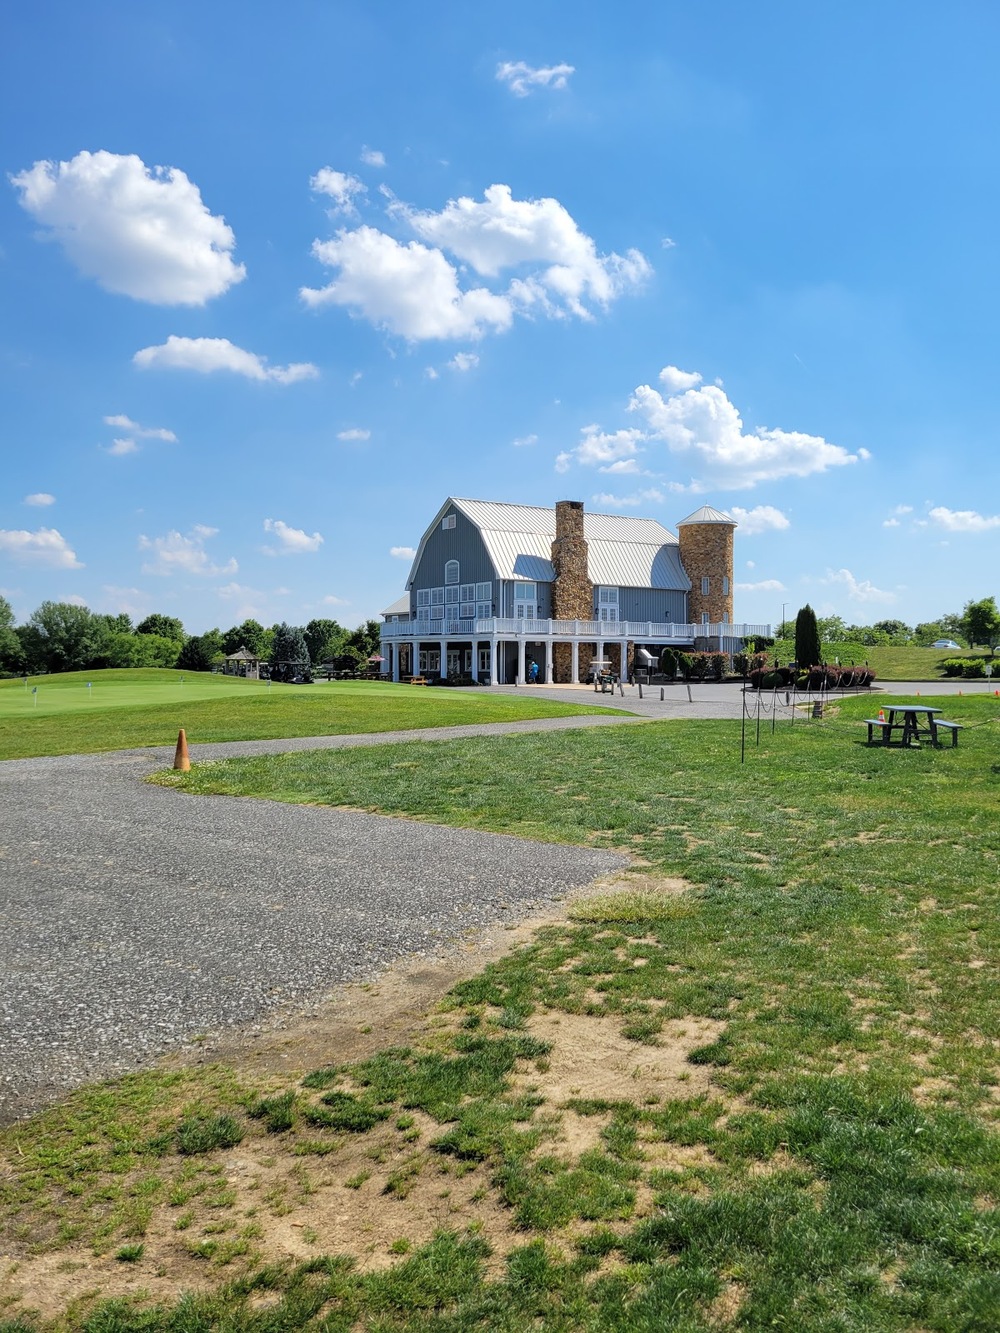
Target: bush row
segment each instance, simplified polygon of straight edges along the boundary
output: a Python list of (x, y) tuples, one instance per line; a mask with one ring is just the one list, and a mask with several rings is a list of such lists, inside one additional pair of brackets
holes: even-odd
[(875, 678), (875, 673), (870, 668), (862, 666), (847, 667), (817, 666), (804, 670), (788, 667), (769, 668), (765, 665), (756, 667), (748, 672), (747, 678), (753, 689), (795, 688), (812, 691), (870, 687)]
[(969, 679), (985, 678), (985, 668), (988, 663), (992, 663), (996, 673), (996, 665), (991, 658), (974, 658), (965, 657), (947, 659), (942, 663), (945, 677), (955, 677)]

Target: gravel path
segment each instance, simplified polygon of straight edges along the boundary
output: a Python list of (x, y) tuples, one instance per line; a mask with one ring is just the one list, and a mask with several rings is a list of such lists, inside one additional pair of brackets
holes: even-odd
[[(432, 951), (470, 928), (531, 914), (532, 909), (627, 863), (620, 855), (357, 813), (230, 798), (189, 796), (142, 782), (173, 753), (150, 750), (0, 762), (0, 1124), (28, 1114), (77, 1084), (139, 1067), (169, 1048), (204, 1032), (258, 1024), (281, 1006), (305, 1006), (341, 982), (368, 978), (401, 955)], [(390, 735), (238, 743), (192, 749), (195, 757), (407, 740), (481, 732), (535, 730), (621, 721), (613, 715)]]

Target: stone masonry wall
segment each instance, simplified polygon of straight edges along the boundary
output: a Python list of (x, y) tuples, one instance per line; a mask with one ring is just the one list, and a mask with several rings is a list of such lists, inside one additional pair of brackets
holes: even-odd
[[(551, 548), (551, 557), (555, 572), (552, 599), (552, 618), (559, 620), (591, 620), (593, 616), (593, 586), (588, 576), (588, 550), (584, 532), (584, 511), (582, 501), (559, 501), (556, 505), (556, 535)], [(553, 658), (554, 680), (559, 683), (569, 683), (571, 674), (571, 645), (555, 644)], [(586, 679), (583, 652), (579, 657), (581, 678)]]
[[(721, 622), (725, 614), (732, 621), (733, 613), (734, 528), (722, 523), (691, 524), (678, 526), (681, 559), (692, 585), (689, 597), (689, 620), (699, 624), (705, 611), (711, 623)], [(702, 577), (710, 578), (708, 595), (702, 594)], [(723, 577), (728, 578), (729, 594), (723, 594)]]

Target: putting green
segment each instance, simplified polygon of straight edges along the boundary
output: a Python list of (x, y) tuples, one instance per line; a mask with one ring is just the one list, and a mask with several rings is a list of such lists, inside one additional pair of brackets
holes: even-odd
[[(0, 718), (15, 718), (33, 714), (38, 716), (126, 707), (147, 707), (230, 697), (244, 698), (268, 692), (267, 684), (218, 674), (149, 668), (67, 673), (0, 681)], [(300, 689), (304, 687), (272, 686), (274, 690)]]

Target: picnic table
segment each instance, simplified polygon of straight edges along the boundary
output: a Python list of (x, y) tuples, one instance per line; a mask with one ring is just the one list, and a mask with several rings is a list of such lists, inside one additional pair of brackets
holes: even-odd
[(888, 707), (878, 719), (866, 719), (869, 745), (875, 740), (875, 731), (879, 731), (878, 743), (887, 746), (891, 744), (894, 732), (899, 731), (901, 745), (907, 747), (915, 743), (919, 746), (922, 737), (934, 745), (940, 744), (938, 732), (942, 729), (951, 734), (953, 748), (957, 745), (960, 724), (941, 720), (937, 715), (943, 711), (933, 706), (908, 703)]

